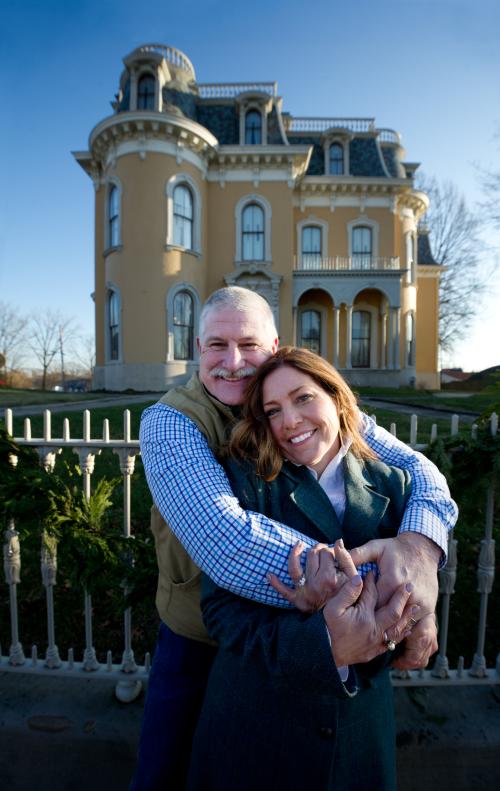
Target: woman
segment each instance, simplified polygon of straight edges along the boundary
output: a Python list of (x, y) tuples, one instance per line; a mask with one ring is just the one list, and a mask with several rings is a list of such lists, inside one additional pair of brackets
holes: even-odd
[(371, 573), (362, 585), (346, 549), (374, 538), (395, 536), (410, 489), (406, 474), (377, 461), (358, 433), (359, 416), (354, 396), (342, 378), (327, 362), (306, 350), (284, 347), (260, 367), (248, 388), (243, 417), (232, 433), (226, 466), (233, 487), (244, 509), (258, 511), (299, 529), (319, 542), (336, 543), (335, 555), (344, 575), (338, 575), (333, 552), (324, 546), (309, 554), (305, 573), (333, 593), (322, 610), (308, 616), (294, 611), (279, 610), (242, 599), (221, 589), (206, 577), (203, 587), (202, 610), (209, 633), (219, 644), (194, 742), (188, 788), (215, 791), (300, 788), (349, 790), (370, 787), (385, 791), (395, 788), (394, 719), (387, 650), (388, 635), (400, 635), (416, 609), (405, 607), (412, 586), (399, 588), (386, 607), (376, 611), (376, 587)]

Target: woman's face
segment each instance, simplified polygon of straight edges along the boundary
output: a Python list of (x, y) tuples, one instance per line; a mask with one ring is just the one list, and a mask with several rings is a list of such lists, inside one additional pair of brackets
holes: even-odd
[(308, 375), (301, 372), (290, 366), (283, 366), (267, 376), (263, 385), (263, 408), (274, 438), (286, 458), (295, 463), (312, 467), (319, 477), (338, 451), (340, 446), (338, 413), (334, 402), (330, 395)]

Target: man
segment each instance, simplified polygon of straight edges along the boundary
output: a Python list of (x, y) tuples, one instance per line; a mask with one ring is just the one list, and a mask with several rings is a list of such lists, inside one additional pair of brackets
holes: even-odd
[[(144, 412), (141, 428), (141, 450), (147, 478), (156, 505), (172, 532), (154, 515), (153, 522), (159, 566), (157, 606), (163, 621), (150, 677), (135, 789), (182, 788), (189, 748), (214, 650), (207, 642), (198, 607), (199, 566), (220, 586), (261, 603), (308, 609), (314, 596), (305, 585), (284, 597), (269, 585), (267, 574), (272, 571), (283, 584), (278, 586), (283, 593), (293, 584), (287, 570), (290, 551), (301, 539), (307, 549), (314, 543), (296, 531), (256, 513), (242, 511), (230, 488), (225, 474), (212, 453), (220, 447), (244, 397), (247, 377), (278, 348), (278, 340), (271, 309), (262, 297), (245, 289), (234, 287), (217, 290), (206, 302), (200, 318), (200, 335), (197, 341), (200, 358), (200, 372), (185, 386), (172, 391)], [(446, 553), (447, 533), (456, 520), (456, 510), (443, 477), (427, 460), (390, 436), (364, 415), (364, 438), (384, 462), (410, 470), (412, 477), (412, 494), (397, 538), (370, 542), (352, 553), (357, 565), (377, 561), (380, 570), (379, 595), (385, 601), (400, 583), (410, 579), (415, 588), (412, 597), (425, 617), (416, 627), (396, 665), (401, 668), (423, 666), (437, 646), (433, 613), (437, 595), (437, 568)]]

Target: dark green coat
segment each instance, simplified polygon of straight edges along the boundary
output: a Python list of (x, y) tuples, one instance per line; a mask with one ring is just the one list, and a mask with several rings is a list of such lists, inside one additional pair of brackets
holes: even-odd
[[(269, 607), (232, 595), (205, 577), (202, 589), (202, 610), (209, 633), (219, 645), (195, 739), (188, 788), (198, 791), (277, 791), (295, 789), (354, 791), (371, 788), (377, 791), (389, 791), (395, 788), (394, 725), (392, 691), (385, 656), (351, 669), (347, 682), (343, 685), (334, 664), (322, 612), (307, 617), (296, 611)], [(278, 478), (269, 485), (256, 477), (250, 467), (231, 462), (228, 466), (228, 476), (243, 508), (259, 512), (298, 529), (320, 542), (331, 543), (342, 536), (348, 549), (374, 538), (395, 536), (409, 495), (408, 474), (379, 462), (360, 463), (349, 453), (344, 461), (347, 505), (344, 520), (341, 526), (326, 494), (306, 469), (286, 464)]]

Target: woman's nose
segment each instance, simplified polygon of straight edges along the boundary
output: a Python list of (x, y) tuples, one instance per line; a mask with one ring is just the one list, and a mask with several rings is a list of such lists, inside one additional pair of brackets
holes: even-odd
[(291, 406), (283, 409), (283, 424), (285, 428), (290, 429), (296, 427), (300, 423), (301, 419), (300, 412)]

